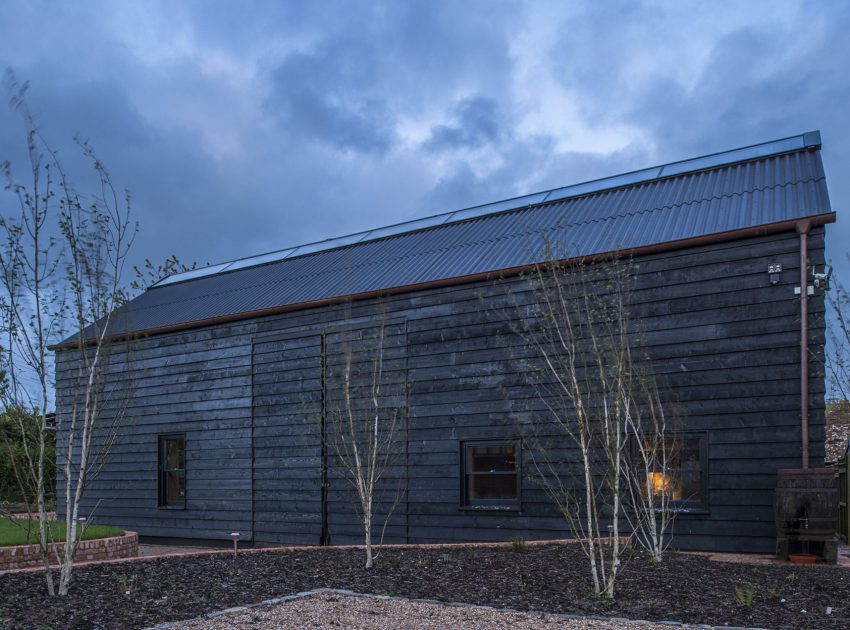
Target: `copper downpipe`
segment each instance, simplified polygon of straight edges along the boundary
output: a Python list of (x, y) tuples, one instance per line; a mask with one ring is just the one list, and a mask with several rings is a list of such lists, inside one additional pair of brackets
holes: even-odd
[(809, 468), (809, 404), (808, 315), (808, 247), (807, 237), (811, 226), (810, 221), (798, 221), (796, 228), (800, 238), (800, 310), (801, 332), (800, 346), (801, 350), (800, 364), (801, 420), (802, 466), (803, 470)]

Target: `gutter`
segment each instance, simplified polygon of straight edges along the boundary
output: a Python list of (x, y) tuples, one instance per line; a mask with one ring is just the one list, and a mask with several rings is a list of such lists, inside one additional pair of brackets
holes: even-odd
[[(527, 264), (500, 270), (466, 275), (350, 295), (340, 296), (212, 317), (205, 319), (151, 328), (127, 334), (118, 334), (109, 338), (108, 342), (123, 341), (189, 330), (219, 324), (324, 306), (412, 292), (517, 276), (534, 271), (540, 264)], [(634, 257), (677, 250), (689, 247), (714, 244), (796, 230), (800, 224), (807, 223), (809, 228), (836, 222), (836, 213), (828, 212), (802, 220), (796, 219), (764, 225), (623, 250), (603, 253), (558, 261), (558, 264), (576, 264), (601, 260), (614, 254), (621, 257)], [(72, 340), (47, 347), (52, 351), (75, 349), (80, 343)]]

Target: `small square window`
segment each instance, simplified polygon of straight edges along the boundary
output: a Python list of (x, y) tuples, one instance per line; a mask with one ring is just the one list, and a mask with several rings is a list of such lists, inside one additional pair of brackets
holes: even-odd
[[(654, 462), (649, 471), (649, 484), (641, 484), (645, 495), (647, 490), (659, 497), (666, 491), (671, 509), (684, 512), (693, 511), (704, 511), (708, 509), (708, 471), (707, 436), (704, 432), (670, 435), (665, 442), (666, 468), (662, 463), (664, 459), (659, 451), (652, 458)], [(633, 435), (632, 450), (634, 465), (641, 465), (642, 459), (639, 453), (637, 438)]]
[(185, 435), (164, 435), (159, 437), (159, 487), (158, 491), (159, 497), (158, 503), (160, 507), (171, 509), (186, 509), (186, 481), (185, 452), (186, 444)]
[(520, 480), (519, 443), (515, 441), (477, 441), (461, 443), (462, 506), (476, 509), (517, 510), (520, 506)]

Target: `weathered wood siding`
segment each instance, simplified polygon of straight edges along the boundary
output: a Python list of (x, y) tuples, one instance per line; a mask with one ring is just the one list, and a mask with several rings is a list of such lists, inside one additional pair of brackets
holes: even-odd
[(322, 433), (324, 342), (321, 334), (258, 340), (254, 344), (253, 412), (254, 416), (253, 443), (254, 456), (253, 479), (253, 513), (255, 538), (262, 542), (319, 545), (323, 537), (323, 479), (319, 471), (322, 464)]
[[(384, 471), (383, 480), (374, 496), (376, 521), (372, 533), (388, 542), (406, 541), (405, 453), (406, 449), (406, 322), (395, 322), (377, 330), (374, 326), (326, 327), (320, 334), (257, 334), (253, 348), (254, 462), (254, 535), (257, 542), (297, 544), (349, 544), (362, 540), (362, 529), (357, 514), (358, 496), (353, 490), (352, 473), (341, 460), (347, 433), (344, 425), (348, 420), (343, 399), (346, 362), (350, 361), (347, 378), (354, 424), (358, 430), (368, 418), (373, 382), (378, 383), (382, 425), (395, 427), (395, 457)], [(373, 377), (376, 350), (381, 350), (380, 377)], [(357, 432), (361, 458), (367, 457), (361, 431)]]
[[(233, 530), (250, 539), (252, 528), (251, 509), (252, 465), (251, 338), (213, 329), (160, 339), (148, 339), (135, 342), (130, 349), (122, 345), (114, 350), (107, 359), (111, 367), (110, 384), (130, 380), (134, 393), (125, 410), (126, 420), (106, 466), (86, 494), (86, 505), (100, 522), (133, 523), (126, 528), (148, 535), (224, 540)], [(158, 435), (185, 432), (188, 500), (186, 510), (158, 509)], [(67, 410), (73, 379), (73, 360), (70, 352), (57, 355), (57, 408), (60, 415)], [(105, 422), (114, 410), (114, 403), (104, 409)], [(58, 490), (62, 494), (61, 477)]]
[[(351, 509), (351, 495), (332, 460), (325, 491), (321, 483), (321, 408), (333, 399), (341, 354), (336, 348), (342, 335), (391, 319), (395, 327), (392, 378), (404, 387), (405, 422), (404, 495), (388, 531), (388, 540), (416, 542), (507, 540), (514, 536), (553, 538), (568, 536), (564, 522), (540, 488), (524, 469), (521, 512), (493, 513), (460, 509), (460, 440), (518, 436), (517, 417), (533, 407), (534, 394), (522, 365), (525, 348), (504, 320), (515, 304), (531, 300), (527, 280), (515, 278), (495, 283), (470, 284), (294, 312), (143, 339), (133, 343), (132, 379), (136, 388), (129, 410), (133, 420), (87, 499), (89, 510), (97, 503), (97, 520), (139, 531), (142, 536), (227, 539), (232, 530), (259, 544), (319, 543), (324, 521), (331, 544), (359, 540), (359, 529)], [(675, 525), (675, 545), (692, 549), (771, 551), (773, 546), (772, 500), (776, 469), (800, 465), (799, 362), (799, 302), (792, 290), (799, 282), (799, 242), (796, 234), (785, 233), (641, 257), (636, 295), (646, 346), (688, 429), (708, 432), (709, 507), (707, 514), (681, 515)], [(157, 435), (176, 431), (187, 435), (187, 510), (175, 511), (157, 509)], [(823, 371), (824, 301), (820, 292), (810, 300), (810, 422), (812, 466), (823, 459), (824, 397)], [(57, 386), (61, 394), (70, 382), (71, 357), (61, 352), (57, 360)], [(810, 237), (810, 261), (824, 263), (823, 229), (816, 229)], [(766, 270), (769, 263), (782, 263), (781, 283), (772, 287)], [(115, 379), (127, 379), (126, 360), (115, 351)], [(322, 518), (322, 492), (327, 494), (327, 517)]]

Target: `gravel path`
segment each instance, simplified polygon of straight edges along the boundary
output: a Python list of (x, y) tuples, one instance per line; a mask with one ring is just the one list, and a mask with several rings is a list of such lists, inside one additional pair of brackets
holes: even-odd
[(669, 630), (669, 626), (621, 621), (602, 621), (586, 619), (565, 619), (551, 615), (537, 615), (515, 612), (504, 612), (471, 607), (451, 606), (395, 599), (378, 599), (366, 596), (354, 596), (331, 593), (321, 593), (292, 600), (279, 604), (226, 613), (213, 618), (178, 624), (169, 627), (190, 630), (251, 630), (311, 628), (344, 628), (369, 630), (390, 629), (442, 629), (513, 628), (517, 629), (560, 628), (575, 630)]
[(194, 553), (215, 551), (216, 549), (208, 547), (187, 546), (164, 545), (144, 543), (138, 544), (138, 557), (153, 557), (188, 554)]

